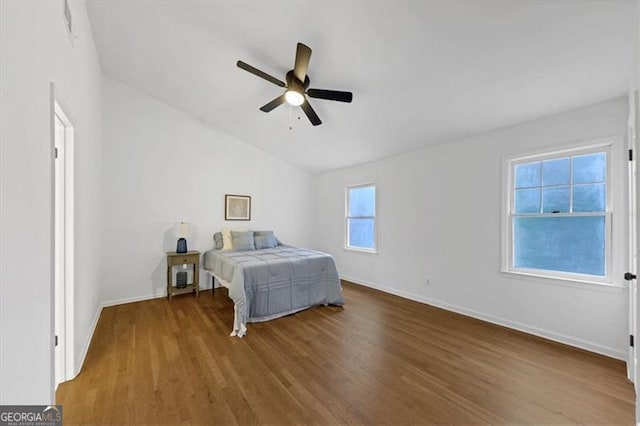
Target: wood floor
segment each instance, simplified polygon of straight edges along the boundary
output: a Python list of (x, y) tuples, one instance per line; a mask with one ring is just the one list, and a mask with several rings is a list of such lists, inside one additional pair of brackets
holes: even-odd
[(521, 424), (526, 423), (567, 424), (571, 423), (634, 424), (634, 391), (625, 376), (625, 363), (345, 282), (346, 307), (320, 307), (270, 322), (249, 325), (246, 338), (229, 338), (234, 308), (224, 289), (201, 293), (198, 299), (190, 295), (175, 297), (172, 303), (162, 299), (104, 308), (81, 374), (75, 380), (59, 385), (56, 402), (63, 405), (64, 425), (83, 423), (100, 424), (383, 424), (474, 423)]

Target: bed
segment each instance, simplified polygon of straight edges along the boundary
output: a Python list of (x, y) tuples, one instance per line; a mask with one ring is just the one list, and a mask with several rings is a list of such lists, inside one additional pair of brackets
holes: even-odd
[(218, 282), (229, 289), (229, 296), (234, 302), (234, 321), (231, 336), (243, 337), (247, 330), (247, 323), (266, 321), (277, 318), (319, 305), (344, 305), (342, 289), (333, 258), (329, 254), (285, 245), (279, 245), (275, 247), (246, 251), (225, 251), (216, 249), (206, 252), (204, 258), (204, 268)]

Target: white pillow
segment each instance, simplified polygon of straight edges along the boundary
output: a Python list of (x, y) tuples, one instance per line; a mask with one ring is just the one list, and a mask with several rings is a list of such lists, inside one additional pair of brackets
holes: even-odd
[(225, 251), (232, 251), (233, 249), (231, 231), (237, 231), (244, 232), (248, 231), (248, 227), (243, 227), (245, 228), (222, 228), (223, 241), (223, 245), (222, 250)]

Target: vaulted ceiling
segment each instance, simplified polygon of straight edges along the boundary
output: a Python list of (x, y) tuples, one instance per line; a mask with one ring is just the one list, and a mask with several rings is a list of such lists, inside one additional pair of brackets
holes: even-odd
[[(370, 161), (429, 145), (449, 141), (623, 95), (631, 85), (635, 50), (635, 1), (520, 1), (338, 2), (208, 2), (88, 1), (88, 9), (103, 71), (112, 77), (216, 128), (314, 173)], [(240, 59), (281, 79), (293, 66), (296, 42), (302, 41), (313, 49), (309, 71), (312, 87), (353, 91), (355, 100), (350, 104), (314, 99), (310, 101), (324, 124), (313, 128), (299, 108), (284, 105), (267, 114), (258, 108), (282, 93), (282, 89), (235, 67)]]

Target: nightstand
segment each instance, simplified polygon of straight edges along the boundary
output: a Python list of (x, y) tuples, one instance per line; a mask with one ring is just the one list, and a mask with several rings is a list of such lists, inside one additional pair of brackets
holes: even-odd
[[(200, 251), (189, 251), (185, 253), (167, 252), (167, 294), (170, 302), (173, 296), (183, 294), (190, 293), (195, 291), (197, 298), (199, 294), (199, 275)], [(178, 265), (186, 265), (192, 265), (193, 273), (193, 283), (189, 284), (184, 288), (178, 288), (173, 285), (173, 274), (172, 267)]]

